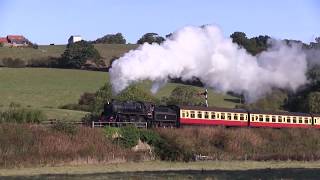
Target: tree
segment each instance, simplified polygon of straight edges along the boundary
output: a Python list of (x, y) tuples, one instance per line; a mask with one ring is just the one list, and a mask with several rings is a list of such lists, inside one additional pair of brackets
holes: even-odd
[(137, 44), (142, 44), (146, 42), (150, 44), (155, 43), (161, 44), (165, 39), (157, 34), (158, 33), (147, 33), (143, 35), (137, 42)]
[(312, 85), (316, 87), (320, 87), (320, 66), (318, 65), (314, 65), (316, 66), (313, 66), (309, 69), (308, 70), (307, 74), (308, 80), (312, 81), (311, 82), (311, 86)]
[(133, 84), (128, 87), (115, 97), (115, 99), (122, 101), (126, 101), (130, 100), (134, 101), (138, 101), (153, 102), (158, 103), (158, 99), (153, 96), (150, 92), (143, 89), (143, 88), (136, 84)]
[(255, 55), (259, 53), (260, 53), (268, 48), (268, 39), (270, 39), (270, 37), (268, 36), (262, 36), (254, 37), (250, 39), (249, 40), (244, 32), (235, 32), (229, 37), (231, 37), (233, 42), (238, 44), (241, 48), (242, 47), (247, 50), (250, 54)]
[(90, 60), (97, 64), (99, 64), (101, 59), (99, 52), (95, 49), (93, 45), (85, 41), (79, 41), (79, 42), (68, 44), (66, 49), (62, 55), (59, 61), (59, 66), (65, 68), (80, 68), (85, 64), (87, 60)]
[(319, 43), (320, 45), (320, 37), (316, 37), (315, 39), (316, 43)]
[(230, 39), (231, 37), (233, 42), (238, 44), (240, 46), (245, 47), (246, 43), (247, 45), (248, 38), (247, 38), (245, 33), (243, 32), (234, 32), (234, 33), (230, 35)]
[(307, 99), (307, 103), (308, 111), (310, 113), (320, 113), (320, 92), (312, 92), (308, 95)]
[(126, 44), (126, 41), (122, 34), (123, 33), (118, 33), (114, 34), (108, 34), (100, 38), (99, 38), (95, 41), (93, 42), (96, 43), (112, 44)]
[(200, 96), (197, 94), (199, 93), (197, 89), (198, 88), (196, 88), (192, 86), (177, 86), (171, 93), (171, 94), (169, 97), (167, 104), (174, 105), (197, 105), (201, 104), (202, 100)]

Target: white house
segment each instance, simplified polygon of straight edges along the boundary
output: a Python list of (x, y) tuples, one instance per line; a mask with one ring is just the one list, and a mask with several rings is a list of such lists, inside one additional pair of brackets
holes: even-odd
[(79, 35), (74, 35), (70, 36), (70, 38), (68, 39), (68, 43), (71, 44), (82, 40), (82, 37)]

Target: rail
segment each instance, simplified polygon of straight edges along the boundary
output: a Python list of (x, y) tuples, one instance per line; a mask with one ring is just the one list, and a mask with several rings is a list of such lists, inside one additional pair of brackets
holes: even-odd
[(147, 128), (147, 122), (97, 122), (93, 121), (92, 124), (92, 128), (101, 127), (109, 126), (112, 127), (110, 126), (116, 127), (120, 127), (128, 125), (133, 125), (137, 127), (138, 128)]

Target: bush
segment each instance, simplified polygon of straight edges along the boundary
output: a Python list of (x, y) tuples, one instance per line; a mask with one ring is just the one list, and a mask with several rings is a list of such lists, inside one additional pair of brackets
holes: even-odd
[(120, 137), (119, 141), (122, 146), (126, 148), (131, 148), (136, 145), (137, 145), (139, 138), (139, 131), (136, 127), (132, 126), (126, 126), (120, 129)]
[(38, 110), (31, 109), (21, 108), (19, 104), (17, 104), (11, 103), (8, 109), (4, 111), (0, 112), (0, 123), (39, 123), (45, 120), (46, 120), (46, 116), (44, 115), (42, 111)]
[(28, 62), (27, 66), (30, 67), (44, 67), (53, 68), (57, 67), (58, 61), (59, 58), (53, 57), (45, 57), (41, 58), (35, 59), (30, 59)]
[(150, 130), (141, 129), (139, 130), (140, 140), (143, 142), (145, 142), (149, 144), (150, 145), (154, 145), (158, 143), (162, 140), (158, 133), (154, 131)]
[(3, 66), (11, 68), (22, 68), (26, 66), (26, 65), (25, 61), (22, 60), (18, 58), (12, 59), (14, 58), (4, 58), (2, 61)]
[(75, 135), (77, 133), (78, 129), (76, 125), (66, 122), (62, 121), (57, 121), (57, 122), (52, 125), (54, 126), (51, 126), (52, 130), (59, 132), (60, 132), (71, 135)]
[[(123, 126), (125, 127), (118, 128), (106, 127), (104, 130), (105, 135), (109, 138), (113, 139), (113, 142), (122, 146), (126, 148), (131, 148), (138, 144), (139, 137), (140, 139), (139, 129), (134, 126)], [(118, 133), (118, 136), (115, 136), (116, 133)]]

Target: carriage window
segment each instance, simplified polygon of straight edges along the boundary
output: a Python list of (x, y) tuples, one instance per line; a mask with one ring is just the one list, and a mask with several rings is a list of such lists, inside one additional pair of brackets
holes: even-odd
[(297, 123), (296, 118), (297, 117), (293, 117), (293, 123)]
[(238, 114), (234, 114), (234, 120), (238, 120)]
[(259, 115), (259, 121), (262, 122), (263, 120), (263, 116), (261, 115)]
[(287, 119), (287, 123), (290, 123), (291, 121), (291, 117), (288, 116)]
[(259, 118), (258, 114), (255, 119), (257, 122)]
[(282, 116), (278, 116), (278, 122), (282, 122)]
[(308, 118), (305, 118), (305, 123), (308, 123)]
[(299, 117), (299, 123), (302, 123), (302, 117)]
[(254, 121), (254, 116), (252, 116), (251, 120)]
[(204, 118), (209, 119), (209, 114), (210, 113), (206, 112), (205, 111)]
[(266, 122), (269, 122), (270, 120), (269, 116), (266, 116)]
[(189, 112), (187, 111), (186, 113), (186, 117), (189, 117)]
[(191, 118), (195, 118), (195, 112), (194, 111), (190, 111), (190, 116)]
[(276, 122), (276, 117), (274, 116), (272, 116), (272, 122)]
[(182, 117), (185, 117), (185, 112), (182, 112)]
[(231, 114), (229, 112), (227, 115), (227, 119), (230, 120), (231, 120)]
[(200, 111), (198, 111), (197, 117), (200, 118), (202, 118), (202, 112)]
[(247, 115), (245, 115), (245, 120), (247, 120)]
[(221, 113), (221, 119), (225, 119), (225, 113)]
[(315, 117), (314, 123), (317, 123), (317, 119)]
[(211, 112), (211, 119), (215, 119), (215, 112)]
[(240, 120), (244, 120), (244, 115), (242, 114), (240, 114)]

